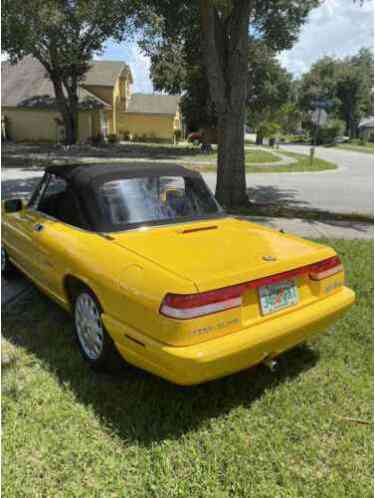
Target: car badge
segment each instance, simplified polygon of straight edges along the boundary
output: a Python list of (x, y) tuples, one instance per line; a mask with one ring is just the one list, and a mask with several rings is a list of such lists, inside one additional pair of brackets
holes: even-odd
[(262, 260), (263, 259), (265, 261), (276, 261), (277, 258), (273, 256), (267, 255), (269, 256), (263, 256)]

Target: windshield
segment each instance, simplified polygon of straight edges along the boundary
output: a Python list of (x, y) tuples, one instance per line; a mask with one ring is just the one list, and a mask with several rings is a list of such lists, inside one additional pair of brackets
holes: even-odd
[(202, 179), (198, 177), (166, 176), (158, 177), (142, 177), (119, 179), (106, 182), (98, 190), (106, 221), (114, 231), (122, 229), (126, 226), (175, 222), (179, 220), (203, 218), (222, 215), (223, 211), (218, 204)]

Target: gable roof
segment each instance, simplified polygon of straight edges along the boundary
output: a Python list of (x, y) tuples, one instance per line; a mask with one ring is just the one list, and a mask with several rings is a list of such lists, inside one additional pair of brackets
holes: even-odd
[(175, 115), (178, 109), (180, 97), (175, 95), (160, 95), (136, 93), (132, 93), (127, 109), (126, 113), (143, 114)]
[(126, 72), (130, 77), (131, 82), (133, 81), (131, 72), (129, 66), (122, 61), (94, 60), (89, 70), (86, 74), (82, 84), (88, 86), (92, 85), (99, 86), (114, 86), (115, 83), (120, 74)]
[[(12, 65), (8, 62), (2, 63), (2, 89), (1, 100), (3, 106), (16, 107), (53, 107), (55, 95), (52, 83), (47, 76), (45, 69), (38, 60), (28, 55), (15, 65)], [(122, 71), (127, 71), (131, 75), (129, 67), (121, 61), (92, 61), (92, 65), (86, 75), (82, 84), (87, 86), (94, 85), (114, 86), (117, 78)], [(79, 102), (83, 104), (90, 101), (95, 103), (100, 106), (108, 106), (105, 102), (91, 93), (89, 89), (79, 86)]]

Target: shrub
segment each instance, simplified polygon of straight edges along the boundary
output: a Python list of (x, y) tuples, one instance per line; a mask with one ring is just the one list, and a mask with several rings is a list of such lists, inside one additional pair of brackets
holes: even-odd
[(109, 134), (108, 136), (107, 134), (107, 139), (108, 143), (113, 144), (117, 143), (118, 142), (118, 138), (116, 134)]
[(122, 137), (124, 141), (130, 141), (131, 139), (131, 135), (129, 131), (127, 130), (123, 132), (122, 133)]
[(90, 143), (94, 146), (99, 146), (103, 144), (104, 142), (104, 136), (100, 133), (98, 133), (90, 138)]
[(335, 142), (335, 138), (343, 134), (344, 130), (344, 124), (341, 120), (335, 119), (330, 121), (324, 126), (320, 127), (317, 136), (317, 144), (331, 144)]

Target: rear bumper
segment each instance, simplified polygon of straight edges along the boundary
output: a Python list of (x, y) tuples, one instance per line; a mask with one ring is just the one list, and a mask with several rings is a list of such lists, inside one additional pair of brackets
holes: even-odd
[[(145, 337), (140, 338), (139, 334), (133, 335), (131, 330), (116, 322), (107, 315), (103, 315), (103, 320), (107, 329), (114, 339), (121, 354), (128, 362), (165, 378), (177, 384), (184, 385), (197, 384), (233, 373), (245, 369), (262, 361), (267, 357), (274, 357), (300, 343), (321, 332), (335, 322), (355, 301), (355, 295), (353, 291), (345, 287), (333, 295), (301, 309), (229, 335), (191, 346), (181, 347), (173, 347), (162, 344)], [(129, 337), (127, 341), (119, 340), (125, 336)], [(133, 341), (130, 337), (135, 337), (138, 342)]]

